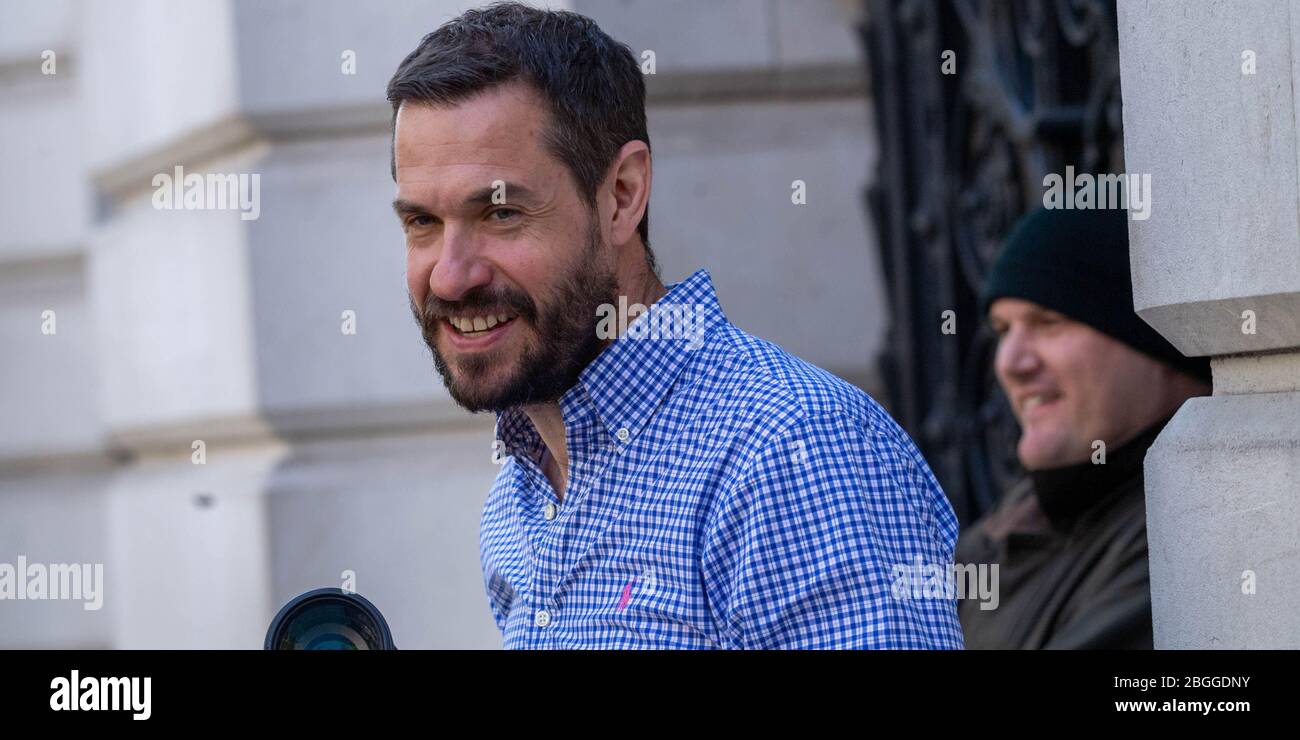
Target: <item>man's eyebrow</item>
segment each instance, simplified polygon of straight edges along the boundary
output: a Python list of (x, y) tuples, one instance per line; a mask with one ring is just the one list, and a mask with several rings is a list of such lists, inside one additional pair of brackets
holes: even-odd
[[(502, 188), (487, 186), (472, 193), (464, 200), (464, 205), (484, 205), (493, 204), (494, 196), (500, 192), (504, 197), (503, 205), (527, 205), (536, 204), (540, 199), (534, 192), (525, 186), (506, 182)], [(427, 208), (413, 201), (397, 198), (392, 202), (392, 206), (397, 215), (410, 214), (419, 214), (432, 215)]]
[(406, 200), (401, 198), (397, 198), (392, 202), (392, 206), (395, 213), (399, 215), (410, 214), (424, 214), (428, 215), (427, 209), (420, 205), (412, 201)]

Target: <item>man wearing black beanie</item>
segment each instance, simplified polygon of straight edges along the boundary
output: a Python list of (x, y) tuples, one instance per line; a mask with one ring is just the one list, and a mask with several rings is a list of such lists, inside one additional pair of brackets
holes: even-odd
[(955, 559), (958, 564), (997, 564), (999, 592), (997, 602), (963, 601), (958, 607), (968, 648), (1151, 648), (1153, 644), (1142, 465), (1147, 449), (1186, 398), (1210, 393), (1208, 359), (1186, 358), (1134, 313), (1125, 211), (1112, 209), (1038, 209), (1015, 225), (981, 295), (981, 308), (999, 337), (994, 369), (1023, 431), (1016, 452), (1029, 477), (1005, 495), (997, 509), (962, 532)]

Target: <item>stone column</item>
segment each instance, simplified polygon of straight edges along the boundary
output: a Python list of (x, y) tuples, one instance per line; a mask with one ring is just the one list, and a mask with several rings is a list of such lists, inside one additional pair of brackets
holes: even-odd
[(1300, 398), (1300, 138), (1297, 134), (1300, 24), (1300, 1), (1197, 3), (1155, 0), (1118, 3), (1118, 16), (1127, 172), (1151, 175), (1152, 209), (1148, 221), (1130, 220), (1135, 309), (1187, 356), (1212, 356), (1214, 395), (1186, 403), (1146, 456), (1146, 494), (1156, 648), (1300, 648)]

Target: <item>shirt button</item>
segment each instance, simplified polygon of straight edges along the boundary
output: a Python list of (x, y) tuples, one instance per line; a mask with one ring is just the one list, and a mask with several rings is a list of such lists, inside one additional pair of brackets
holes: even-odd
[(535, 625), (539, 627), (546, 627), (551, 622), (551, 616), (548, 611), (544, 609), (539, 609), (535, 615)]
[(557, 506), (553, 503), (547, 503), (543, 509), (544, 518), (549, 521), (555, 519), (557, 515)]
[(616, 437), (622, 442), (626, 442), (630, 436), (630, 431), (626, 428), (619, 428), (616, 433)]

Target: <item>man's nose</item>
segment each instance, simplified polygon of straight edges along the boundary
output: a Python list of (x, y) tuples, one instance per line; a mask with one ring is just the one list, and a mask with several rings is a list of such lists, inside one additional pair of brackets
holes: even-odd
[(474, 235), (461, 228), (448, 224), (444, 229), (441, 247), (429, 278), (429, 288), (432, 294), (445, 301), (460, 301), (465, 294), (478, 287), (486, 285), (491, 281), (491, 268), (485, 259)]
[(1041, 368), (1042, 364), (1031, 338), (1016, 327), (1007, 331), (999, 341), (995, 361), (999, 376), (1004, 377), (1004, 384), (1009, 380), (1024, 380), (1034, 375)]

